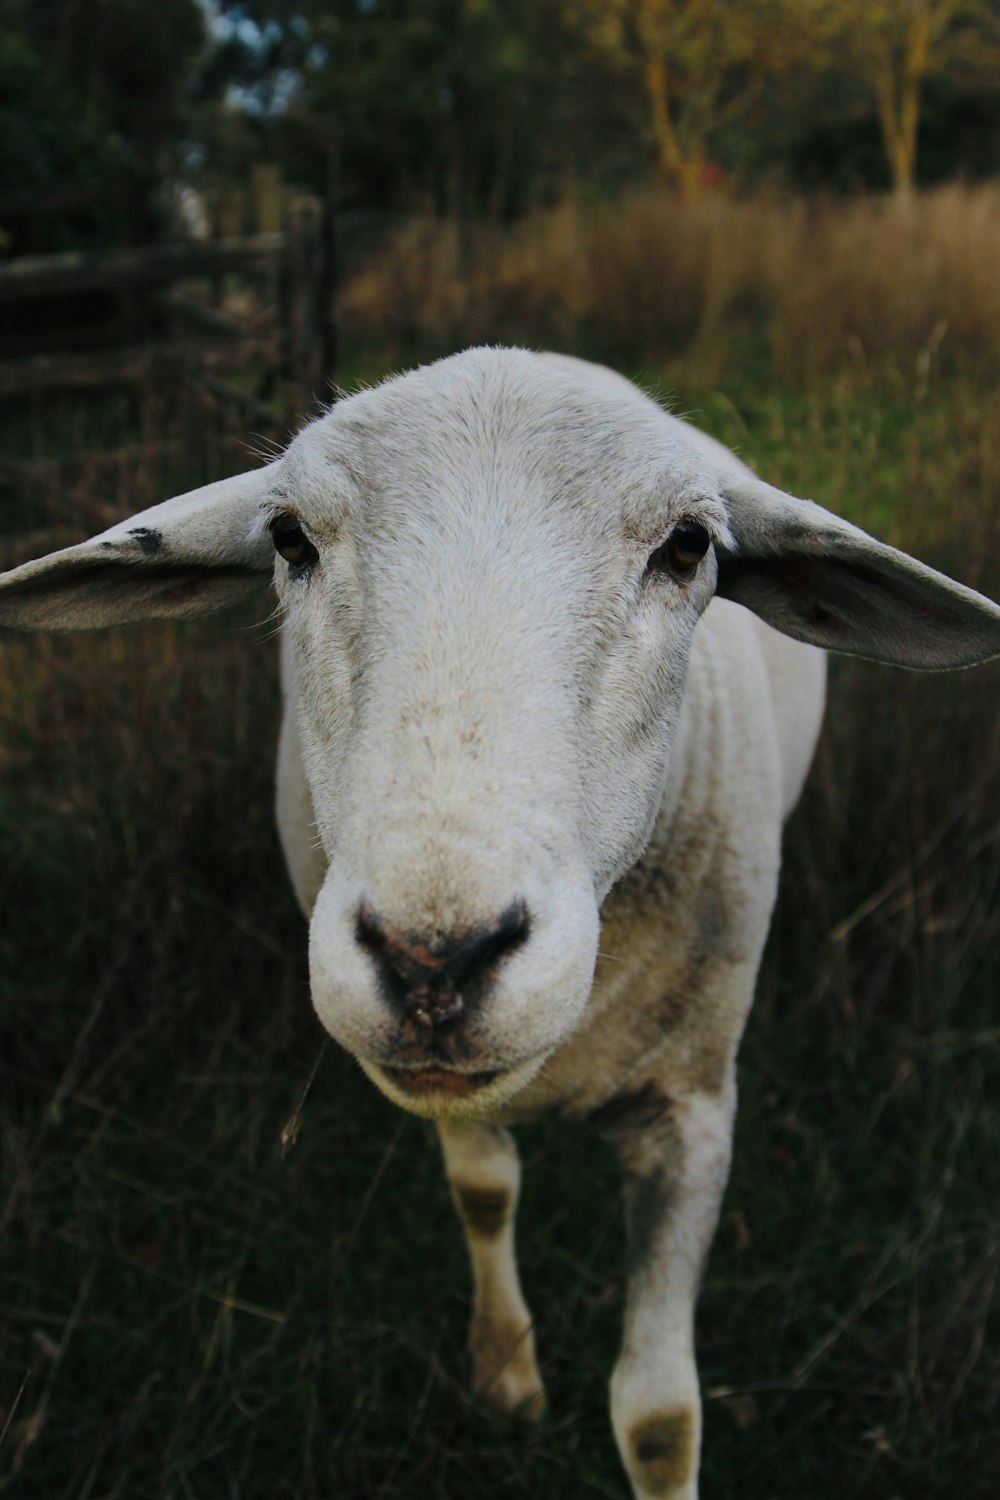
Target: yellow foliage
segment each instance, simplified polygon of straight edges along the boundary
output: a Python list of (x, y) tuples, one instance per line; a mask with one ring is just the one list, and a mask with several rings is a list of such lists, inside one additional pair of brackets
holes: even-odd
[(893, 367), (907, 376), (941, 360), (996, 372), (1000, 366), (1000, 279), (996, 275), (996, 247), (1000, 240), (1000, 187), (945, 187), (905, 200), (874, 196), (846, 202), (763, 195), (741, 198), (718, 194), (685, 200), (662, 189), (646, 189), (609, 204), (584, 206), (572, 198), (503, 232), (427, 220), (408, 225), (346, 285), (341, 304), (349, 341), (430, 355), (477, 341), (555, 344), (616, 361), (651, 362), (693, 347), (718, 365), (746, 337), (765, 340), (778, 378), (802, 382), (835, 370)]

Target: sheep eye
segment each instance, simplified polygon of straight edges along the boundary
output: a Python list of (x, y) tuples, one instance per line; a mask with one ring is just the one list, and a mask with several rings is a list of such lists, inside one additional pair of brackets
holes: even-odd
[(301, 570), (312, 565), (318, 558), (317, 550), (309, 540), (298, 522), (289, 515), (278, 515), (268, 526), (275, 548), (279, 555), (287, 561), (292, 569)]
[(706, 528), (697, 521), (685, 520), (677, 524), (664, 543), (651, 554), (647, 566), (647, 572), (659, 573), (666, 572), (681, 580), (691, 578), (710, 547), (710, 537)]

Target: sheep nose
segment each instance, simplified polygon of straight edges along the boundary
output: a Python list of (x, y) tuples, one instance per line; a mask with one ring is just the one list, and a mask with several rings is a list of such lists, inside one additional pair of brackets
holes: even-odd
[(357, 943), (373, 960), (383, 997), (406, 1019), (428, 1028), (453, 1027), (490, 987), (500, 963), (526, 941), (530, 931), (530, 919), (523, 901), (514, 902), (492, 925), (476, 927), (458, 936), (436, 936), (430, 940), (404, 933), (382, 921), (366, 902), (359, 907), (355, 931)]

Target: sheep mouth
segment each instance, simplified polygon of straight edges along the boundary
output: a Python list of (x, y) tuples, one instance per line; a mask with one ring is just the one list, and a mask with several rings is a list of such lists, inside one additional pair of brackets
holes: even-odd
[(368, 1077), (394, 1104), (418, 1116), (430, 1119), (490, 1119), (520, 1092), (544, 1064), (546, 1053), (542, 1054), (510, 1067), (476, 1071), (465, 1071), (425, 1060), (406, 1066), (392, 1066), (357, 1058)]
[(464, 1073), (448, 1068), (431, 1066), (416, 1068), (384, 1068), (384, 1073), (399, 1090), (413, 1097), (442, 1096), (453, 1098), (464, 1098), (489, 1085), (498, 1077), (498, 1070)]

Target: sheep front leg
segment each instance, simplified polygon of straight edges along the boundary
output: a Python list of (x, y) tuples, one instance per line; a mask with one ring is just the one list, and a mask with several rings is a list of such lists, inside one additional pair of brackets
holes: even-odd
[(535, 1420), (544, 1411), (544, 1390), (536, 1363), (531, 1318), (519, 1285), (514, 1246), (514, 1219), (520, 1184), (520, 1163), (512, 1137), (505, 1128), (469, 1122), (439, 1122), (438, 1128), (450, 1187), (465, 1233), (474, 1279), (474, 1307), (469, 1333), (474, 1370), (473, 1388), (493, 1409)]
[(654, 1127), (613, 1133), (626, 1173), (625, 1199), (629, 1276), (622, 1348), (611, 1382), (611, 1415), (617, 1443), (637, 1500), (697, 1500), (701, 1413), (694, 1347), (694, 1310), (703, 1266), (717, 1220), (730, 1160), (734, 1094), (730, 1088), (722, 1099), (699, 1094), (675, 1100), (663, 1096), (664, 1114)]

